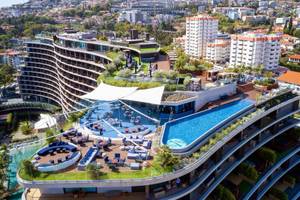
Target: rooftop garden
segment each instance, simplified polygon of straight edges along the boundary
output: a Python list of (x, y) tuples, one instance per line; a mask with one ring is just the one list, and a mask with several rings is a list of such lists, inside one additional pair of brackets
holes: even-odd
[(160, 49), (159, 48), (151, 47), (149, 48), (142, 48), (138, 49), (142, 52), (140, 53), (145, 53), (156, 52)]
[(178, 48), (174, 51), (176, 51), (177, 58), (175, 63), (175, 67), (176, 71), (184, 73), (201, 73), (206, 70), (211, 69), (213, 66), (213, 64), (209, 62), (207, 62), (203, 60), (191, 59), (185, 54), (183, 49)]
[(95, 180), (118, 179), (146, 178), (149, 177), (158, 176), (172, 171), (174, 166), (180, 162), (179, 157), (173, 155), (170, 150), (167, 146), (163, 146), (159, 148), (154, 160), (149, 166), (145, 167), (141, 170), (120, 172), (121, 171), (102, 172), (101, 167), (97, 167), (95, 164), (90, 164), (85, 171), (74, 171), (52, 172), (39, 172), (33, 165), (30, 160), (23, 160), (19, 169), (19, 175), (22, 179), (27, 180), (41, 180), (45, 181), (54, 180)]
[[(124, 87), (137, 87), (141, 89), (144, 89), (156, 87), (163, 85), (166, 85), (166, 90), (170, 91), (179, 90), (185, 90), (188, 83), (192, 76), (191, 74), (182, 74), (177, 71), (173, 70), (167, 72), (153, 69), (155, 67), (150, 68), (148, 63), (144, 63), (138, 64), (139, 60), (136, 56), (127, 61), (128, 65), (127, 67), (124, 55), (116, 52), (110, 52), (106, 54), (113, 59), (112, 63), (106, 65), (106, 71), (99, 76), (98, 80), (99, 84), (102, 81), (107, 84), (115, 86)], [(178, 78), (183, 78), (184, 82), (181, 84), (176, 84)], [(130, 63), (129, 61), (133, 61)]]

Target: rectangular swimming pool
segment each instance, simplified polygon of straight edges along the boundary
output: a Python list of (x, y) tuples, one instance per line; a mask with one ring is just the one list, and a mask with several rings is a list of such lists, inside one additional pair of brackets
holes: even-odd
[(218, 107), (188, 116), (171, 122), (166, 123), (162, 139), (162, 143), (168, 146), (172, 149), (183, 149), (189, 146), (195, 141), (201, 139), (205, 135), (211, 130), (221, 125), (237, 115), (253, 107), (254, 102), (248, 99), (243, 99), (241, 100), (235, 101)]

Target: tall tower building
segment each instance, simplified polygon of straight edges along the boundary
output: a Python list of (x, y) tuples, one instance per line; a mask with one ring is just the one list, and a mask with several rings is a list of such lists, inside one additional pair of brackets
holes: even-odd
[(259, 33), (245, 33), (240, 35), (233, 35), (231, 39), (230, 62), (230, 66), (234, 67), (243, 66), (255, 67), (261, 65), (268, 70), (272, 70), (278, 67), (279, 60), (280, 54), (280, 42), (281, 36), (273, 34), (268, 35)]
[(215, 18), (208, 15), (200, 15), (192, 17), (187, 17), (186, 20), (186, 36), (185, 49), (185, 53), (191, 56), (196, 58), (200, 58), (205, 57), (206, 53), (207, 43), (216, 39), (218, 28), (218, 19)]

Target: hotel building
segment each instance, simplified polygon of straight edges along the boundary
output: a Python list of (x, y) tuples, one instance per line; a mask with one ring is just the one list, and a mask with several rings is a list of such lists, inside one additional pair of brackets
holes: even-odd
[(218, 39), (213, 42), (211, 42), (207, 44), (206, 55), (206, 59), (215, 63), (224, 63), (228, 61), (229, 61), (230, 55), (230, 40), (224, 40)]
[(187, 17), (186, 20), (186, 33), (185, 48), (185, 52), (186, 54), (196, 58), (204, 58), (206, 55), (207, 43), (216, 39), (217, 35), (218, 27), (218, 20), (215, 18), (208, 15), (200, 15), (192, 17)]
[(280, 53), (280, 42), (281, 36), (273, 34), (269, 35), (257, 33), (246, 33), (239, 35), (233, 35), (231, 38), (230, 61), (230, 67), (236, 67), (244, 65), (245, 66), (255, 67), (261, 65), (268, 70), (273, 70), (277, 68), (279, 63)]
[[(231, 187), (231, 191), (242, 199), (261, 199), (266, 196), (270, 189), (291, 171), (295, 171), (300, 163), (300, 156), (299, 140), (292, 140), (293, 136), (289, 132), (300, 122), (292, 116), (299, 111), (299, 96), (288, 90), (280, 90), (271, 97), (261, 99), (254, 104), (246, 100), (231, 103), (218, 109), (195, 114), (178, 120), (169, 122), (164, 125), (161, 143), (169, 145), (173, 152), (183, 159), (189, 158), (184, 166), (173, 170), (172, 172), (138, 178), (108, 178), (91, 180), (82, 178), (77, 179), (75, 170), (73, 180), (53, 179), (45, 179), (29, 180), (18, 173), (17, 177), (20, 184), (26, 188), (23, 196), (23, 200), (36, 199), (43, 199), (43, 197), (57, 197), (69, 199), (73, 198), (72, 194), (84, 194), (88, 198), (90, 194), (95, 198), (99, 197), (109, 199), (106, 195), (111, 194), (119, 195), (119, 199), (158, 199), (196, 199), (210, 199), (219, 192), (215, 190), (221, 185), (228, 187), (228, 183), (234, 184), (231, 177), (240, 176), (238, 170), (241, 164), (253, 163), (250, 166), (261, 166), (261, 161), (256, 164), (250, 159), (263, 147), (269, 147), (277, 143), (278, 152), (286, 152), (267, 168), (261, 171), (262, 175), (255, 181), (251, 182), (248, 190), (238, 194)], [(193, 132), (195, 127), (182, 128), (186, 122), (201, 117), (204, 113), (206, 122), (198, 123), (214, 127), (196, 138), (192, 134), (185, 138), (184, 131)], [(166, 133), (173, 126), (183, 131), (182, 139), (190, 140), (189, 144), (180, 145), (179, 138), (174, 143), (168, 142), (173, 132)], [(291, 187), (289, 194), (289, 199), (297, 199), (300, 194), (296, 187)], [(228, 112), (235, 113), (220, 123), (210, 124), (222, 115), (228, 115)], [(226, 137), (214, 137), (217, 142), (211, 142), (212, 136), (226, 134)], [(63, 167), (64, 161), (55, 165), (55, 167)], [(59, 172), (63, 176), (70, 171)], [(39, 165), (39, 168), (52, 166), (46, 165)], [(224, 114), (219, 113), (224, 109)], [(280, 148), (283, 144), (284, 149)], [(118, 173), (127, 173), (121, 171)]]
[(111, 42), (96, 41), (92, 39), (84, 39), (85, 35), (80, 32), (75, 34), (64, 34), (47, 37), (38, 37), (33, 41), (27, 41), (26, 46), (28, 54), (25, 60), (25, 65), (21, 70), (18, 80), (22, 97), (24, 100), (33, 101), (39, 101), (52, 103), (61, 107), (64, 112), (67, 112), (84, 108), (86, 102), (82, 101), (81, 96), (95, 89), (97, 85), (97, 79), (101, 73), (105, 70), (105, 65), (113, 61), (114, 58), (110, 57), (109, 53), (118, 49), (119, 52), (126, 51), (138, 56), (140, 60), (147, 61), (155, 60), (158, 54), (159, 46), (155, 43), (140, 41), (139, 40), (123, 42), (119, 41)]

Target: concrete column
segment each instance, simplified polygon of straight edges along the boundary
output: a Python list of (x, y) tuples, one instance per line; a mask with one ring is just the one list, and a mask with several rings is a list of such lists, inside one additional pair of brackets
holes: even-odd
[(150, 186), (148, 185), (146, 185), (145, 188), (146, 199), (150, 199)]

